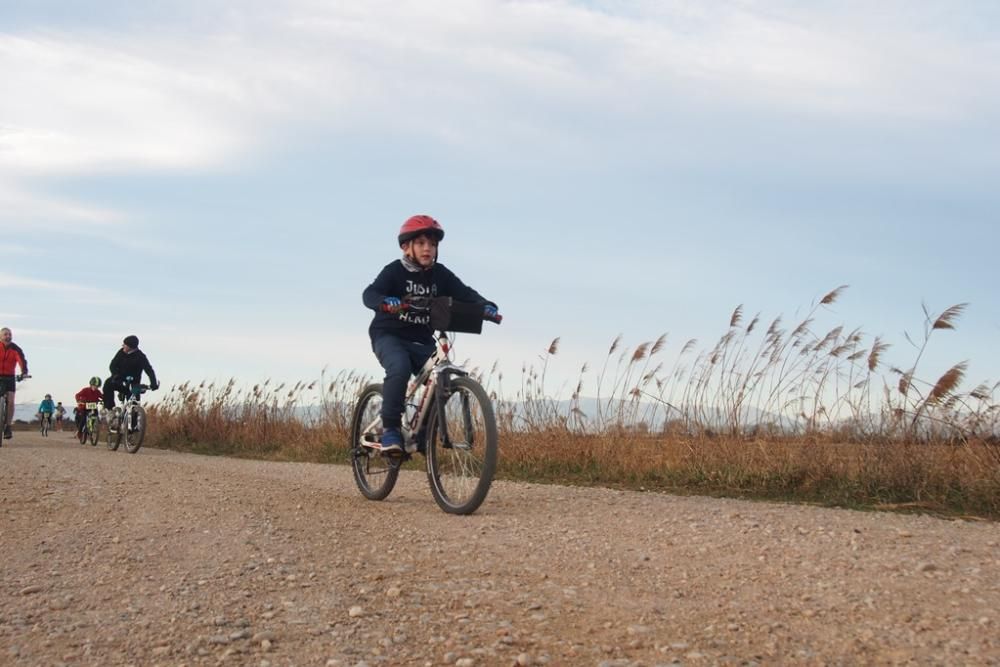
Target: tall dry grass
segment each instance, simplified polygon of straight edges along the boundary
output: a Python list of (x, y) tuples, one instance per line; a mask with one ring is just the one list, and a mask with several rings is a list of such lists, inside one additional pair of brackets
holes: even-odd
[(151, 445), (206, 453), (289, 460), (304, 460), (328, 462), (343, 460), (343, 449), (350, 423), (352, 405), (355, 397), (368, 378), (352, 372), (340, 372), (328, 378), (325, 370), (317, 380), (296, 382), (292, 385), (265, 380), (247, 389), (238, 388), (235, 378), (220, 384), (187, 382), (171, 387), (163, 400), (148, 406), (149, 426), (148, 441)]
[[(517, 388), (508, 392), (498, 365), (475, 373), (494, 398), (502, 442), (500, 474), (515, 477), (805, 500), (842, 505), (916, 507), (1000, 517), (1000, 409), (995, 399), (998, 383), (963, 389), (968, 362), (957, 362), (935, 379), (923, 380), (921, 363), (932, 339), (956, 327), (967, 306), (961, 303), (934, 315), (925, 308), (922, 337), (906, 337), (916, 351), (908, 365), (888, 364), (889, 342), (840, 325), (817, 332), (815, 322), (821, 310), (841, 299), (845, 285), (822, 296), (790, 329), (779, 316), (764, 326), (760, 314), (747, 318), (741, 305), (734, 310), (720, 339), (700, 350), (695, 339), (682, 343), (669, 361), (664, 359), (671, 347), (667, 333), (630, 347), (616, 336), (596, 371), (584, 364), (569, 396), (556, 395), (547, 386), (550, 361), (559, 354), (560, 338), (552, 340), (537, 363), (523, 364)], [(210, 453), (297, 460), (345, 461), (351, 405), (359, 388), (370, 379), (342, 372), (327, 380), (325, 375), (287, 387), (264, 382), (248, 390), (237, 389), (234, 379), (221, 386), (188, 383), (172, 388), (164, 400), (150, 408), (152, 443)]]

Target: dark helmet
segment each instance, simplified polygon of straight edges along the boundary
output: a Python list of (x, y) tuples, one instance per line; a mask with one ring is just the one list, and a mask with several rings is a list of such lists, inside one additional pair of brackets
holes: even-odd
[(425, 215), (416, 215), (411, 217), (401, 226), (398, 237), (398, 241), (400, 246), (422, 234), (427, 234), (439, 242), (444, 238), (444, 231), (442, 227), (436, 220), (429, 216)]
[(100, 377), (94, 376), (90, 378), (89, 382), (89, 386), (95, 387), (99, 387), (102, 383), (102, 381)]
[(129, 347), (134, 349), (139, 347), (139, 340), (137, 336), (133, 335), (129, 335), (124, 338), (123, 343)]

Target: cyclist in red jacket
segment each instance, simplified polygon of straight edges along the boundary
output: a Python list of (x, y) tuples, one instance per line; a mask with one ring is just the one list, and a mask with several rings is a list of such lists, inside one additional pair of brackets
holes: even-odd
[(3, 426), (3, 438), (8, 439), (12, 438), (11, 426), (13, 419), (16, 382), (16, 368), (20, 365), (21, 375), (28, 375), (28, 369), (25, 355), (22, 349), (12, 341), (12, 330), (4, 326), (0, 331), (0, 392), (6, 393), (8, 409), (6, 422)]
[(86, 403), (97, 403), (101, 402), (103, 398), (103, 394), (100, 388), (102, 381), (100, 377), (94, 376), (90, 380), (88, 385), (75, 394), (75, 398), (77, 405), (74, 410), (74, 414), (77, 431), (77, 438), (82, 437), (83, 430), (87, 414)]

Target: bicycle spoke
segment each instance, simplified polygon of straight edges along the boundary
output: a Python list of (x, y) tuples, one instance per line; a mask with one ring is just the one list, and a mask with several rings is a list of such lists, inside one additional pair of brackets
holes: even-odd
[(461, 377), (451, 380), (451, 390), (446, 399), (442, 417), (439, 405), (434, 413), (429, 436), (427, 470), (432, 491), (439, 506), (448, 513), (467, 514), (475, 511), (485, 498), (495, 471), (497, 456), (497, 437), (495, 419), (490, 400), (480, 385), (470, 378)]
[(381, 405), (381, 385), (375, 384), (365, 387), (360, 396), (352, 418), (349, 453), (355, 481), (362, 494), (367, 498), (373, 500), (382, 500), (390, 494), (395, 485), (399, 471), (399, 461), (381, 455), (376, 448), (364, 445), (378, 444), (382, 432), (380, 415)]

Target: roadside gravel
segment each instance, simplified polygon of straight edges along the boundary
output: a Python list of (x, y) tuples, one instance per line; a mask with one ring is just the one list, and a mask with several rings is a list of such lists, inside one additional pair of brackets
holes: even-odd
[(76, 444), (68, 433), (18, 433), (0, 449), (0, 664), (5, 665), (411, 665), (592, 665), (600, 667), (651, 665), (859, 664), (1000, 665), (1000, 528), (999, 524), (733, 500), (498, 482), (480, 511), (469, 517), (449, 516), (437, 509), (421, 473), (405, 473), (387, 502), (363, 500), (346, 466), (257, 462), (144, 449), (135, 455)]

